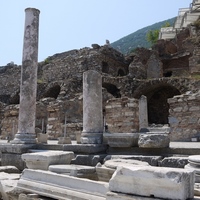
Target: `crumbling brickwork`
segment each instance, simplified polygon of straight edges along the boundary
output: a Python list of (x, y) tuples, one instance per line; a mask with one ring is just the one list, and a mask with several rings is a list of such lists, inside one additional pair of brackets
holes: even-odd
[(115, 133), (129, 133), (138, 132), (139, 130), (139, 103), (137, 99), (130, 99), (126, 97), (121, 98), (111, 99), (107, 102), (105, 109), (105, 113), (106, 124), (108, 127), (108, 132)]
[(200, 91), (199, 93), (191, 94), (187, 94), (176, 96), (168, 100), (170, 107), (169, 114), (170, 112), (169, 119), (169, 123), (171, 128), (170, 137), (171, 141), (191, 141), (192, 136), (193, 137), (199, 137), (200, 135)]

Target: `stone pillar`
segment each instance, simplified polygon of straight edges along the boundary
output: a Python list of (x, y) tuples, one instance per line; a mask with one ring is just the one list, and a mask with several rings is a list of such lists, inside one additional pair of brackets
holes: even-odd
[(28, 144), (36, 143), (35, 125), (36, 101), (37, 79), (38, 52), (38, 43), (39, 21), (39, 15), (40, 11), (34, 8), (27, 8), (25, 11), (25, 24), (24, 37), (23, 54), (21, 72), (20, 96), (19, 120), (18, 125), (18, 131), (14, 139), (11, 143)]
[(142, 95), (139, 100), (139, 130), (143, 129), (147, 129), (148, 125), (148, 115), (147, 104), (147, 100), (146, 96)]
[(101, 144), (103, 140), (103, 124), (102, 103), (102, 80), (101, 73), (100, 75), (97, 71), (89, 70), (83, 74), (83, 130), (81, 136), (81, 143), (84, 144)]

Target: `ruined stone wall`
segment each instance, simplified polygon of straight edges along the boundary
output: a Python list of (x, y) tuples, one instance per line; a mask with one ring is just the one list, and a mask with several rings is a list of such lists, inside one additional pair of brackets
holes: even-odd
[(108, 132), (115, 133), (125, 133), (138, 132), (139, 130), (139, 103), (137, 99), (130, 99), (126, 97), (122, 97), (124, 98), (112, 99), (110, 99), (107, 103), (106, 107), (105, 108), (105, 114), (106, 124), (108, 127)]
[(48, 106), (48, 119), (47, 130), (48, 138), (51, 139), (57, 139), (58, 137), (62, 137), (64, 136), (64, 132), (65, 118), (66, 116), (66, 132), (70, 137), (71, 139), (76, 140), (76, 134), (80, 134), (82, 130), (82, 112), (83, 114), (82, 107), (82, 99), (76, 99), (72, 100), (58, 101), (51, 102)]
[[(1, 134), (0, 138), (3, 139), (10, 138), (14, 138), (14, 134), (16, 134), (18, 130), (18, 121), (19, 109), (19, 105), (8, 105), (10, 106), (6, 106), (4, 110), (4, 117), (1, 122)], [(46, 132), (47, 114), (47, 109), (46, 105), (40, 102), (37, 102), (36, 109), (36, 122), (35, 127), (41, 131), (42, 131), (42, 127), (44, 133)]]
[(41, 67), (40, 76), (41, 81), (45, 82), (49, 82), (77, 78), (81, 78), (84, 71), (90, 70), (94, 70), (112, 75), (113, 76), (118, 76), (119, 69), (123, 72), (125, 76), (128, 72), (128, 64), (126, 64), (125, 60), (122, 54), (113, 49), (108, 46), (99, 47), (100, 48), (85, 48), (78, 50), (74, 50), (55, 55), (48, 58), (44, 61)]
[(6, 65), (8, 66), (2, 67), (0, 69), (0, 101), (8, 104), (13, 96), (19, 91), (19, 88), (21, 68), (20, 66), (12, 65)]
[(170, 137), (171, 141), (191, 141), (192, 136), (193, 137), (200, 136), (200, 93), (190, 94), (192, 95), (186, 94), (178, 96), (173, 97), (175, 98), (168, 99), (169, 107), (170, 105), (169, 114), (170, 112), (169, 119), (169, 123), (171, 128)]

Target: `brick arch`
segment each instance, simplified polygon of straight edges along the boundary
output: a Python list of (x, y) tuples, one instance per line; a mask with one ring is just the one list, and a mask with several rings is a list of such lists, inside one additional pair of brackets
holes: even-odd
[(191, 82), (190, 79), (184, 78), (171, 79), (169, 78), (162, 78), (158, 79), (154, 79), (148, 80), (140, 84), (133, 92), (133, 97), (136, 98), (140, 98), (140, 96), (153, 90), (154, 89), (161, 87), (167, 86), (175, 88), (182, 94), (190, 90), (192, 90)]
[(145, 95), (147, 97), (148, 115), (148, 119), (150, 124), (168, 124), (169, 110), (169, 105), (167, 101), (168, 98), (172, 98), (173, 96), (182, 94), (191, 89), (190, 86), (189, 79), (154, 79), (156, 80), (151, 80), (147, 81), (139, 86), (134, 92), (134, 97), (139, 99), (141, 95)]

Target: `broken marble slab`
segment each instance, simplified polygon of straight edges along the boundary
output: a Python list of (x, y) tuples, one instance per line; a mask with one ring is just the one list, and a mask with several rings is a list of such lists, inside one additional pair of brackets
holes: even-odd
[(146, 155), (148, 156), (140, 155), (108, 155), (104, 158), (104, 162), (108, 160), (115, 159), (120, 159), (118, 158), (123, 159), (136, 160), (143, 161), (149, 163), (149, 165), (154, 166), (158, 166), (158, 163), (164, 158), (161, 156), (150, 156)]
[(102, 181), (109, 182), (109, 181), (117, 168), (117, 167), (122, 166), (126, 166), (141, 165), (148, 166), (150, 165), (146, 162), (136, 160), (120, 159), (113, 159), (111, 160), (107, 160), (102, 166), (99, 162), (96, 166), (96, 170), (99, 182), (100, 181)]
[(43, 152), (39, 152), (22, 154), (22, 158), (25, 162), (27, 167), (30, 169), (37, 169), (48, 170), (49, 165), (60, 164), (70, 164), (71, 161), (74, 157), (74, 152), (70, 151), (41, 151)]
[(106, 194), (109, 190), (109, 186), (108, 183), (94, 181), (87, 179), (83, 179), (66, 175), (59, 174), (48, 171), (40, 170), (25, 169), (22, 174), (18, 182), (16, 189), (24, 191), (24, 193), (33, 193), (38, 194), (43, 196), (61, 200), (71, 199), (84, 200), (105, 200)]
[(185, 200), (194, 197), (194, 174), (191, 170), (171, 168), (158, 167), (146, 166), (141, 166), (131, 166), (118, 167), (114, 174), (109, 182), (110, 191), (120, 193), (126, 194), (139, 195), (149, 197), (161, 198), (175, 200), (173, 199), (180, 200)]
[(149, 132), (145, 134), (140, 134), (138, 141), (138, 143), (139, 147), (144, 148), (164, 148), (169, 147), (170, 139), (168, 134), (166, 134), (152, 133)]

